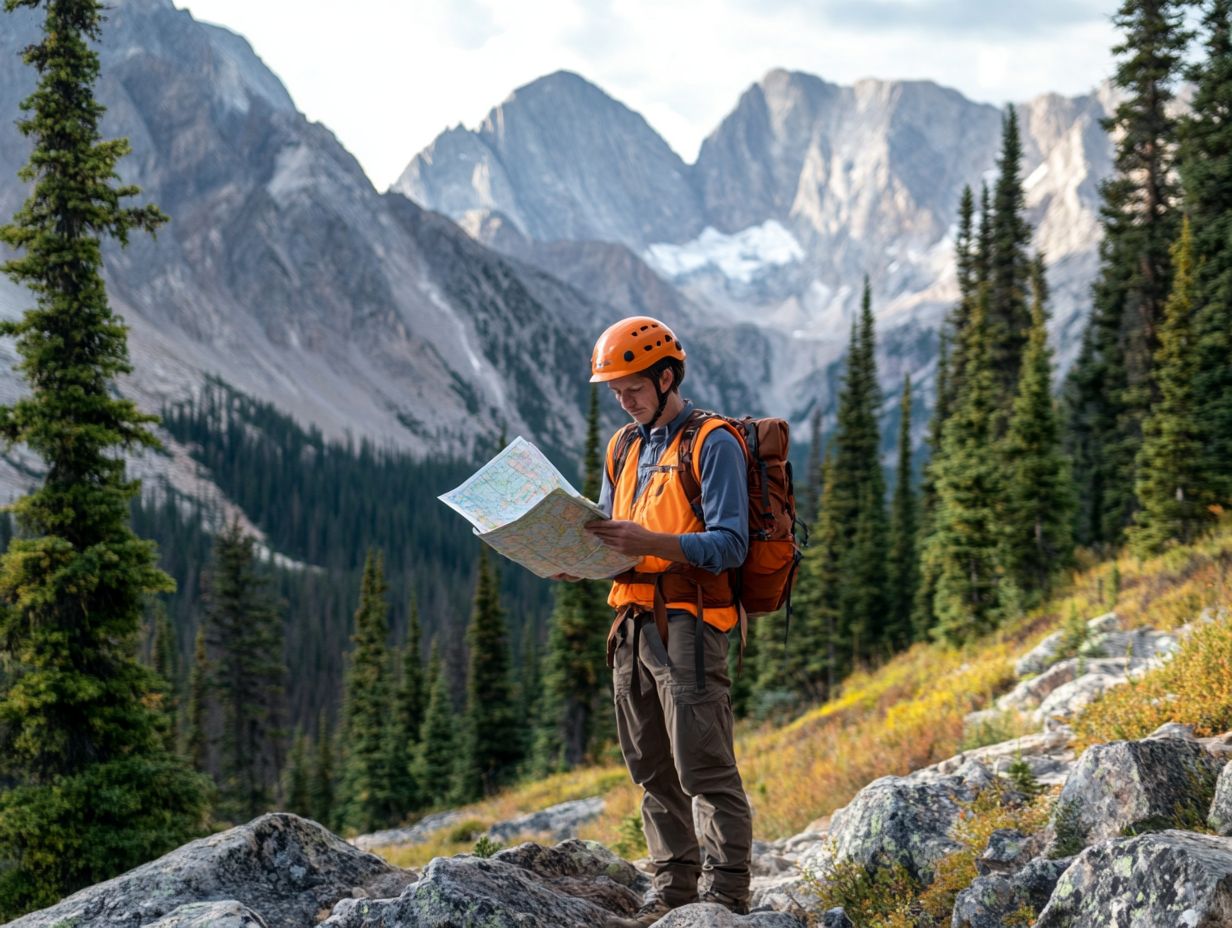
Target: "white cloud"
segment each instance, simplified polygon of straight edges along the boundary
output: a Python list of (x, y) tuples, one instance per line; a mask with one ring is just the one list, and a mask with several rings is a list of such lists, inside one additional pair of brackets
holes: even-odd
[(327, 125), (358, 158), (379, 190), (388, 187), (412, 156), (449, 125), (475, 125), (516, 87), (561, 68), (578, 72), (644, 116), (686, 160), (693, 160), (701, 141), (733, 107), (740, 93), (774, 67), (806, 71), (835, 83), (850, 83), (865, 76), (892, 79), (925, 78), (956, 88), (973, 99), (999, 104), (1047, 92), (1084, 93), (1111, 73), (1114, 0), (1048, 0), (1046, 7), (1028, 3), (1012, 15), (994, 12), (1009, 6), (969, 0), (878, 0), (878, 16), (870, 16), (862, 0), (707, 0), (531, 0), (516, 4), (487, 0), (353, 0), (344, 6), (325, 0), (192, 0), (192, 14), (245, 35), (309, 117)]

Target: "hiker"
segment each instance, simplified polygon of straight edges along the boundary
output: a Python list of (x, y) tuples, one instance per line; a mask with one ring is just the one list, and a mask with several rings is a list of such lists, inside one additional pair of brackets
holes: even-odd
[[(740, 621), (729, 572), (741, 566), (748, 547), (748, 492), (745, 451), (733, 428), (721, 418), (691, 419), (694, 405), (679, 394), (685, 373), (685, 351), (673, 332), (659, 320), (638, 315), (613, 324), (599, 338), (593, 350), (591, 381), (606, 383), (635, 423), (618, 432), (608, 444), (599, 506), (612, 518), (586, 526), (609, 547), (640, 560), (631, 571), (615, 576), (608, 602), (617, 612), (608, 639), (619, 743), (632, 779), (643, 788), (642, 821), (654, 872), (652, 888), (634, 920), (648, 926), (673, 908), (693, 902), (716, 902), (740, 915), (748, 911), (751, 811), (735, 761), (729, 677), (727, 673), (728, 633)], [(682, 434), (693, 434), (691, 457), (700, 477), (700, 507), (692, 507), (677, 471)], [(698, 833), (694, 830), (693, 797), (698, 798)]]

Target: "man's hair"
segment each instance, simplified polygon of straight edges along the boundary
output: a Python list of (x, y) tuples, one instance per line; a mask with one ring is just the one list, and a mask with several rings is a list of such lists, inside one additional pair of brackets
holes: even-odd
[(647, 377), (655, 384), (659, 382), (661, 373), (665, 370), (673, 370), (673, 375), (672, 383), (667, 392), (678, 392), (679, 388), (685, 377), (685, 361), (672, 357), (666, 357), (659, 360), (653, 365), (642, 372)]

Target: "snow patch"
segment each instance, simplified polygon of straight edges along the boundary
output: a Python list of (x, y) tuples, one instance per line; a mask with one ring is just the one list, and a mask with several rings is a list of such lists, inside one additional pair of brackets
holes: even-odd
[(768, 219), (765, 223), (728, 235), (708, 226), (695, 240), (679, 245), (660, 243), (650, 245), (642, 257), (653, 267), (674, 280), (705, 268), (715, 268), (730, 280), (746, 284), (770, 269), (787, 265), (804, 258), (805, 252), (793, 235), (777, 221)]

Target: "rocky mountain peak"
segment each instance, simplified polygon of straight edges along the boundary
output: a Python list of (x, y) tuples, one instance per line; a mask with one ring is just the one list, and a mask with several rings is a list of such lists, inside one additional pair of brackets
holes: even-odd
[(576, 74), (561, 70), (516, 89), (503, 103), (493, 109), (472, 134), (450, 130), (414, 159), (392, 189), (454, 217), (475, 209), (499, 209), (529, 237), (545, 242), (561, 238), (615, 240), (640, 248), (651, 243), (696, 234), (701, 228), (700, 208), (683, 161), (640, 116)]

